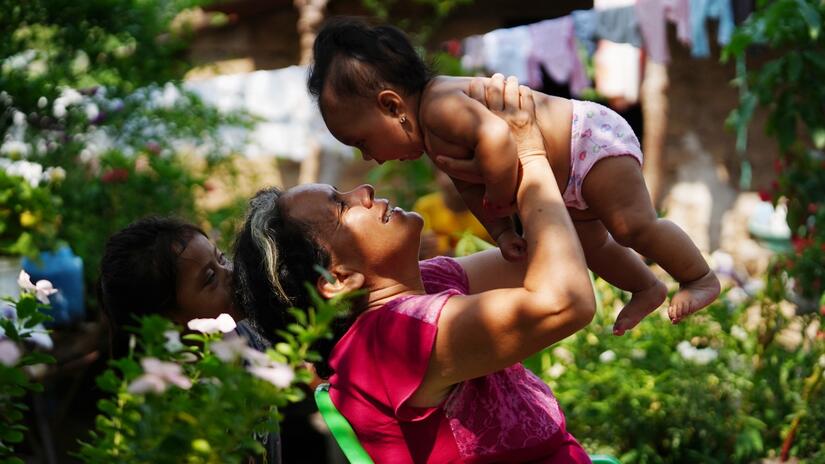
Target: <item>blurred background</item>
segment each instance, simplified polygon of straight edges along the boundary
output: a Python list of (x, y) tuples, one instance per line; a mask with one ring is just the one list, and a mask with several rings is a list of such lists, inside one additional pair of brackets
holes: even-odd
[[(426, 221), (420, 256), (475, 253), (489, 240), (426, 158), (377, 166), (331, 137), (305, 87), (315, 30), (331, 15), (357, 15), (404, 28), (438, 73), (460, 75), (514, 74), (538, 91), (608, 104), (630, 122), (643, 144), (646, 182), (658, 211), (685, 229), (724, 281), (724, 294), (710, 309), (675, 328), (655, 314), (625, 337), (612, 337), (609, 328), (627, 296), (596, 279), (600, 314), (590, 327), (528, 362), (553, 388), (567, 414), (568, 426), (590, 452), (608, 452), (628, 463), (825, 461), (825, 347), (824, 246), (825, 156), (823, 2), (815, 0), (627, 0), (534, 2), (490, 0), (87, 0), (1, 0), (0, 19), (0, 293), (13, 296), (20, 268), (56, 284), (50, 335), (33, 349), (51, 352), (57, 362), (25, 369), (45, 389), (25, 395), (27, 432), (15, 452), (27, 463), (79, 462), (72, 454), (94, 425), (102, 393), (94, 381), (110, 360), (94, 288), (104, 241), (114, 232), (146, 214), (174, 214), (197, 222), (227, 251), (250, 195), (263, 186), (326, 182), (345, 190), (367, 182), (402, 208), (419, 210)], [(310, 400), (287, 409), (282, 431), (285, 463), (342, 462)]]

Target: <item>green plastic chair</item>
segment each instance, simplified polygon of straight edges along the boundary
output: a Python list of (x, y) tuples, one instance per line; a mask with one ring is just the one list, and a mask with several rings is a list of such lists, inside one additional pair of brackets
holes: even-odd
[[(316, 388), (314, 396), (319, 410), (329, 429), (344, 454), (351, 464), (373, 464), (373, 461), (360, 444), (356, 435), (350, 424), (337, 409), (329, 397), (329, 384), (323, 383)], [(603, 455), (591, 455), (590, 457), (593, 464), (622, 464), (617, 459), (611, 456)]]

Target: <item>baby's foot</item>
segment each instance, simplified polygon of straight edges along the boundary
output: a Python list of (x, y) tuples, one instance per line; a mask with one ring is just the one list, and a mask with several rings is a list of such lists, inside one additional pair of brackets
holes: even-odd
[(613, 328), (613, 334), (620, 336), (637, 325), (642, 319), (655, 310), (663, 303), (667, 296), (667, 289), (666, 285), (657, 279), (654, 285), (649, 288), (633, 294), (630, 301), (619, 313)]
[(705, 275), (694, 281), (680, 285), (680, 289), (672, 299), (667, 313), (674, 324), (679, 322), (687, 316), (698, 311), (711, 304), (719, 294), (721, 289), (719, 281), (712, 271), (708, 271)]

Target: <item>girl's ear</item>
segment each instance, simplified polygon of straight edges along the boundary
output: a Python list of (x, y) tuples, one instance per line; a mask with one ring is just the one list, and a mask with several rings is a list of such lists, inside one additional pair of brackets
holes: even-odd
[(384, 113), (390, 116), (396, 117), (407, 112), (406, 109), (406, 105), (403, 98), (399, 94), (392, 90), (382, 90), (377, 97), (378, 104)]
[(341, 294), (357, 290), (363, 287), (365, 280), (364, 275), (358, 272), (352, 271), (342, 266), (334, 266), (327, 275), (323, 275), (319, 277), (316, 283), (316, 287), (318, 291), (324, 298), (329, 299)]

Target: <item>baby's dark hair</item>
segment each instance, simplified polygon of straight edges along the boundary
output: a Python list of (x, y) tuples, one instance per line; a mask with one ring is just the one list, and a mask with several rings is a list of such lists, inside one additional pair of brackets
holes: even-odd
[[(286, 311), (291, 307), (306, 309), (312, 305), (305, 283), (314, 284), (320, 276), (318, 268), (327, 269), (331, 263), (331, 255), (318, 241), (309, 226), (285, 215), (278, 202), (283, 192), (276, 188), (269, 188), (258, 192), (250, 201), (245, 221), (236, 238), (233, 252), (234, 266), (233, 284), (236, 306), (244, 312), (246, 317), (252, 320), (258, 331), (272, 342), (278, 341), (276, 331), (284, 329), (294, 319)], [(337, 341), (353, 322), (348, 319), (340, 319), (333, 324), (333, 339), (323, 339), (313, 346), (324, 360), (314, 364), (318, 375), (325, 378), (332, 374), (326, 359)]]
[(136, 221), (110, 237), (107, 241), (101, 261), (97, 289), (99, 303), (109, 326), (111, 351), (114, 357), (124, 356), (128, 342), (128, 336), (124, 327), (137, 324), (137, 318), (152, 314), (156, 314), (166, 317), (177, 308), (177, 271), (179, 255), (196, 234), (206, 235), (199, 227), (176, 218), (151, 216)]
[(418, 54), (407, 36), (399, 29), (388, 25), (372, 26), (360, 19), (348, 17), (336, 17), (327, 21), (319, 32), (314, 43), (314, 63), (311, 67), (308, 82), (309, 92), (319, 98), (327, 82), (337, 96), (345, 97), (349, 96), (370, 97), (381, 90), (390, 89), (406, 95), (415, 95), (421, 92), (433, 76), (431, 70)]

